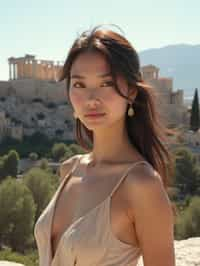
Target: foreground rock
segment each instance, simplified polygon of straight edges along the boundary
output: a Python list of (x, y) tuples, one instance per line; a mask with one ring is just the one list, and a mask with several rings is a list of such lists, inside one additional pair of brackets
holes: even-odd
[[(174, 266), (200, 266), (200, 237), (196, 237), (194, 238), (190, 238), (183, 240), (177, 241), (176, 239), (174, 242), (175, 251), (176, 265)], [(138, 266), (143, 266), (143, 260), (141, 256), (139, 260)]]
[(16, 262), (4, 261), (0, 261), (0, 266), (25, 266), (23, 264), (15, 263)]

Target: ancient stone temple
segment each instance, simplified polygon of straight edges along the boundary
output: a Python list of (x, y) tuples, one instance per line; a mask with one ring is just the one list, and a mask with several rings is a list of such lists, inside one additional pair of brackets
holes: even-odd
[(9, 68), (9, 78), (10, 80), (23, 79), (30, 79), (45, 80), (49, 81), (50, 80), (58, 80), (59, 73), (63, 64), (63, 62), (59, 61), (46, 60), (42, 60), (36, 59), (34, 55), (31, 55), (27, 54), (23, 57), (12, 57), (8, 58)]
[(160, 116), (166, 121), (168, 125), (185, 124), (189, 124), (189, 118), (187, 108), (184, 104), (184, 91), (180, 89), (174, 91), (173, 86), (173, 78), (169, 77), (160, 77), (159, 75), (159, 71), (160, 69), (154, 65), (150, 64), (141, 67), (142, 76), (145, 81), (146, 82), (153, 87), (157, 97), (156, 98), (157, 104), (160, 111)]

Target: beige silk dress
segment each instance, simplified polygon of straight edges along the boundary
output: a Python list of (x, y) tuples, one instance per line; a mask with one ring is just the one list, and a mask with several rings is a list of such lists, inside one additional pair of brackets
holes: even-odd
[(134, 246), (121, 241), (117, 238), (115, 236), (111, 230), (110, 225), (110, 206), (111, 198), (113, 194), (132, 168), (139, 163), (146, 163), (150, 165), (147, 161), (139, 161), (132, 164), (118, 180), (111, 192), (102, 202), (72, 223), (63, 234), (58, 245), (54, 256), (52, 258), (51, 234), (52, 222), (54, 214), (56, 202), (62, 189), (73, 174), (74, 171), (78, 165), (82, 155), (78, 155), (76, 160), (71, 170), (63, 179), (51, 200), (38, 219), (34, 228), (34, 234), (37, 245), (39, 257), (39, 266), (118, 266), (136, 266), (140, 256), (141, 256), (141, 250), (139, 246)]

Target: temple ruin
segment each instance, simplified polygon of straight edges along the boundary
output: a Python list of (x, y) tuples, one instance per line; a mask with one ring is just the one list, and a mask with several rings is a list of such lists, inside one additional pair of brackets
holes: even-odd
[(33, 79), (53, 81), (57, 81), (59, 76), (60, 71), (63, 65), (63, 61), (42, 60), (36, 59), (34, 55), (27, 54), (23, 57), (12, 57), (8, 58), (9, 68), (9, 80), (24, 79)]

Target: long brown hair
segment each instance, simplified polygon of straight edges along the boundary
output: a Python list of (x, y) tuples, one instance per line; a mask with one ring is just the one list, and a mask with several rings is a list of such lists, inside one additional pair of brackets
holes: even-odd
[[(128, 109), (127, 105), (125, 124), (128, 134), (131, 143), (157, 171), (161, 177), (165, 188), (168, 194), (168, 188), (172, 183), (172, 176), (174, 173), (174, 158), (167, 145), (169, 144), (169, 135), (174, 135), (175, 131), (167, 128), (159, 115), (159, 113), (156, 108), (156, 99), (157, 95), (152, 86), (144, 82), (140, 68), (139, 56), (133, 47), (124, 36), (110, 29), (102, 29), (98, 26), (92, 30), (83, 32), (74, 42), (68, 54), (60, 75), (59, 81), (66, 79), (67, 98), (70, 102), (69, 91), (71, 66), (78, 55), (87, 51), (97, 51), (102, 53), (105, 57), (110, 65), (111, 71), (115, 85), (114, 87), (117, 93), (128, 100), (128, 98), (121, 93), (116, 81), (117, 74), (121, 74), (126, 79), (129, 89), (135, 87), (138, 93), (132, 105), (135, 112), (135, 115), (131, 117), (127, 115)], [(92, 131), (85, 127), (77, 117), (76, 122), (76, 138), (78, 143), (87, 151), (91, 151), (93, 142), (93, 135)], [(172, 208), (175, 215), (176, 215), (176, 208), (172, 203)]]

